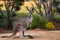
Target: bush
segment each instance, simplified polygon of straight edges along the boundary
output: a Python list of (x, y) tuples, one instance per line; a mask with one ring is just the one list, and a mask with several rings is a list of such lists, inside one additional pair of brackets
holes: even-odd
[(59, 14), (60, 12), (60, 7), (57, 7), (56, 9)]
[(45, 28), (48, 29), (52, 30), (56, 29), (53, 23), (54, 22), (49, 22), (47, 23)]
[(6, 21), (2, 15), (0, 15), (0, 28), (3, 28), (5, 26), (6, 22)]
[(37, 14), (33, 14), (33, 20), (31, 29), (40, 28), (45, 28), (45, 25), (47, 22), (45, 19), (40, 17), (41, 16)]
[(53, 21), (57, 23), (60, 23), (60, 15), (57, 15), (57, 16), (53, 18)]
[(14, 16), (14, 20), (15, 20), (21, 17), (22, 16), (27, 16), (27, 13), (17, 12), (16, 11), (16, 16)]
[[(45, 28), (46, 23), (47, 23), (46, 19), (42, 18), (41, 18), (39, 14), (33, 14), (33, 20), (31, 24), (31, 27), (28, 27), (28, 29), (32, 29), (39, 28)], [(22, 16), (27, 16), (27, 13), (17, 13), (17, 16), (14, 18), (16, 19)]]

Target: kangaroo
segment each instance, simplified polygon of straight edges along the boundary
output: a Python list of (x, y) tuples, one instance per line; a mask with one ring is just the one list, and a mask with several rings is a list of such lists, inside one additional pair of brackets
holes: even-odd
[(29, 24), (31, 24), (33, 20), (33, 17), (32, 16), (34, 8), (32, 7), (30, 10), (27, 6), (27, 10), (30, 12), (28, 12), (28, 16), (24, 16), (20, 18), (16, 21), (14, 23), (13, 29), (13, 33), (10, 37), (14, 38), (17, 32), (19, 31), (20, 33), (20, 38), (31, 38), (33, 36), (28, 35), (24, 35), (24, 33)]

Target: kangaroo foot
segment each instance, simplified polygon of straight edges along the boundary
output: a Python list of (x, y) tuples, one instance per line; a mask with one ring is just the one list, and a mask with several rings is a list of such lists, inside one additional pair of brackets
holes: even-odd
[(7, 36), (1, 36), (1, 38), (10, 38)]
[(29, 35), (25, 35), (22, 37), (19, 38), (27, 38), (25, 39), (33, 38), (33, 37)]
[(11, 38), (15, 38), (15, 36), (11, 36), (13, 37), (9, 37)]
[(33, 38), (31, 35), (27, 35), (23, 36), (26, 37)]

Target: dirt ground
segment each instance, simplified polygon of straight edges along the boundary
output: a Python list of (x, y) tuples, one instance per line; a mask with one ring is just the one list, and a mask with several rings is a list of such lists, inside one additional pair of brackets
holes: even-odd
[[(60, 30), (52, 31), (48, 31), (36, 30), (28, 30), (24, 33), (27, 35), (29, 35), (33, 36), (33, 39), (27, 39), (17, 38), (19, 35), (19, 31), (16, 35), (16, 38), (0, 38), (0, 40), (60, 40)], [(11, 32), (7, 32), (5, 33), (0, 33), (0, 37), (3, 36), (9, 36), (13, 33)]]

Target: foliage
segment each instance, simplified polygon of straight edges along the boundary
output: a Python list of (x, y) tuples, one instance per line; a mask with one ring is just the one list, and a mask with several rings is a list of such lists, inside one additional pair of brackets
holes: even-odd
[(32, 24), (31, 29), (40, 28), (45, 28), (45, 25), (47, 22), (45, 19), (40, 17), (41, 16), (37, 14), (33, 14), (33, 20)]
[(0, 3), (0, 7), (3, 7), (2, 3), (1, 5)]
[[(21, 0), (4, 0), (5, 5), (4, 3), (4, 5), (6, 10), (6, 15), (7, 19), (5, 20), (7, 20), (6, 25), (7, 23), (6, 29), (8, 29), (9, 27), (9, 30), (12, 24), (13, 17), (17, 14), (14, 13), (19, 10), (20, 10), (20, 8), (22, 4), (23, 1)], [(2, 14), (4, 15), (5, 14), (2, 10), (1, 13)], [(1, 10), (3, 9), (1, 8), (0, 8)], [(1, 5), (0, 4), (0, 6), (1, 6)]]
[(57, 12), (57, 9), (55, 8), (52, 9), (53, 12)]
[[(33, 14), (33, 20), (31, 24), (31, 28), (29, 26), (28, 29), (29, 29), (41, 28), (45, 28), (45, 26), (47, 22), (45, 19), (40, 17), (41, 16), (37, 14)], [(22, 12), (24, 13), (22, 13), (21, 11), (20, 13), (16, 13), (17, 16), (14, 17), (15, 20), (22, 16), (27, 16), (27, 13)]]
[(23, 5), (24, 0), (14, 0), (14, 5), (16, 9), (16, 11), (20, 10), (21, 5)]
[(55, 1), (53, 2), (54, 6), (58, 6), (60, 2), (57, 2)]
[(0, 28), (3, 28), (5, 26), (6, 22), (6, 21), (2, 15), (0, 15)]
[(60, 23), (60, 15), (57, 15), (57, 16), (53, 18), (53, 21), (57, 23)]
[(60, 13), (60, 7), (59, 7), (55, 9), (58, 11), (56, 12)]
[(21, 17), (22, 16), (27, 16), (27, 13), (21, 12), (16, 12), (16, 15), (15, 13), (16, 16), (15, 15), (13, 19), (15, 20)]
[(10, 25), (9, 29), (12, 29), (13, 25), (14, 20), (15, 21), (22, 16), (27, 16), (27, 14), (25, 13), (20, 12), (16, 12), (13, 18), (13, 21)]
[(45, 28), (48, 29), (52, 30), (56, 29), (53, 23), (54, 22), (49, 22), (47, 23)]
[(15, 3), (18, 5), (22, 5), (22, 2), (25, 2), (22, 0), (15, 0)]

